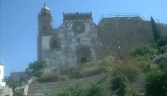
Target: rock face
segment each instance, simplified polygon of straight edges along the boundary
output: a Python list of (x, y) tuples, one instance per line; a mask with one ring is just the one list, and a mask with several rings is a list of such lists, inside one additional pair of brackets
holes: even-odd
[[(143, 44), (147, 44), (152, 42), (153, 41), (153, 37), (151, 25), (151, 22), (143, 19), (138, 15), (134, 15), (122, 14), (120, 18), (117, 14), (115, 17), (103, 17), (97, 26), (93, 21), (91, 12), (87, 13), (63, 13), (63, 23), (58, 28), (54, 29), (52, 26), (53, 22), (51, 13), (48, 7), (47, 7), (45, 3), (44, 6), (41, 10), (38, 16), (38, 60), (42, 60), (46, 61), (47, 67), (46, 69), (45, 67), (45, 72), (49, 72), (53, 70), (53, 69), (70, 68), (74, 67), (79, 64), (86, 63), (84, 62), (92, 61), (103, 58), (107, 55), (111, 53), (119, 54), (128, 51), (128, 50), (139, 46)], [(167, 36), (167, 28), (163, 26), (159, 25), (159, 29), (161, 33), (161, 35), (166, 36)]]

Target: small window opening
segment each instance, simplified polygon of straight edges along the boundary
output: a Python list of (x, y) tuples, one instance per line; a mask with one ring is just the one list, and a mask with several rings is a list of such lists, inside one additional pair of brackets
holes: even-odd
[(58, 45), (56, 40), (55, 40), (51, 43), (53, 44), (53, 48), (58, 48)]
[(46, 12), (44, 12), (44, 15), (46, 15)]
[(81, 63), (86, 63), (87, 61), (87, 59), (83, 57), (82, 59), (81, 57)]

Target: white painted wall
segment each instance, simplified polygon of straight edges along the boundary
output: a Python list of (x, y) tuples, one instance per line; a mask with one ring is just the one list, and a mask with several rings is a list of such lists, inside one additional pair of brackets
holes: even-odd
[(50, 40), (51, 36), (43, 36), (42, 39), (42, 51), (50, 50)]
[(7, 83), (3, 82), (4, 78), (4, 67), (1, 63), (0, 66), (0, 86), (5, 86), (6, 84)]

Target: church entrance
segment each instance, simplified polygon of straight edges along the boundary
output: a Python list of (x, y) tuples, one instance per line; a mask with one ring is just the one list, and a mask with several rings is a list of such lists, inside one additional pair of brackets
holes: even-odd
[(80, 64), (86, 63), (91, 61), (90, 56), (90, 48), (87, 46), (78, 46), (77, 49), (77, 63)]
[(84, 57), (83, 58), (82, 57), (80, 61), (82, 62), (80, 63), (86, 63), (87, 61), (88, 60)]

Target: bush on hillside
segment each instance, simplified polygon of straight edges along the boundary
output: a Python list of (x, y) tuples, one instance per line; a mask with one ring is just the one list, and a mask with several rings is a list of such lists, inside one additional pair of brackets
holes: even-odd
[(134, 57), (129, 53), (131, 52), (126, 52), (121, 54), (120, 53), (119, 59), (122, 60), (127, 61), (132, 59)]
[(104, 65), (104, 60), (98, 60), (100, 61), (89, 62), (85, 64), (77, 66), (75, 69), (71, 70), (71, 74), (70, 72), (72, 78), (79, 78), (84, 77), (91, 76), (99, 74), (105, 73), (112, 70), (110, 70), (111, 68), (112, 67), (105, 63)]
[(129, 85), (126, 90), (125, 96), (138, 96), (139, 90), (137, 87), (130, 85)]
[(52, 94), (52, 96), (85, 96), (86, 92), (87, 85), (82, 82), (77, 82), (73, 84), (64, 89), (56, 91), (55, 90)]
[(159, 68), (162, 70), (167, 70), (167, 62), (162, 62), (159, 64)]
[(29, 63), (28, 69), (27, 67), (26, 70), (25, 70), (27, 74), (37, 77), (38, 77), (42, 76), (43, 72), (43, 70), (46, 66), (45, 62), (46, 63), (45, 61), (34, 61), (33, 63)]
[(160, 47), (165, 46), (167, 43), (167, 37), (162, 37), (164, 38), (160, 38), (157, 42), (157, 46)]
[(119, 95), (124, 96), (126, 92), (128, 85), (129, 87), (129, 82), (127, 77), (125, 75), (121, 74), (118, 75), (113, 77), (112, 81), (111, 82), (111, 86), (112, 84), (111, 89), (112, 89), (115, 94), (116, 92), (116, 95)]
[(158, 54), (162, 54), (167, 52), (167, 43), (165, 46), (159, 47)]
[(116, 76), (122, 74), (127, 77), (130, 82), (136, 81), (137, 79), (141, 79), (138, 77), (142, 77), (142, 73), (141, 69), (136, 66), (133, 64), (123, 64), (121, 65), (120, 65), (116, 68), (115, 69), (113, 72), (113, 76)]
[(153, 96), (165, 96), (167, 92), (167, 69), (166, 71), (154, 72), (151, 73), (153, 74), (149, 74), (147, 78), (146, 89), (147, 94)]
[(39, 82), (49, 82), (58, 81), (59, 79), (59, 77), (54, 75), (55, 76), (49, 75), (45, 75), (43, 76), (39, 77), (41, 78), (36, 78), (36, 81)]
[(94, 82), (91, 82), (89, 87), (88, 87), (86, 91), (87, 91), (87, 94), (83, 96), (111, 96), (111, 93), (109, 89), (108, 88), (107, 84), (105, 83), (98, 84)]
[(131, 50), (131, 54), (135, 57), (140, 56), (144, 56), (146, 58), (150, 58), (151, 60), (152, 55), (156, 53), (155, 49), (147, 45), (143, 45), (133, 50)]
[(73, 84), (64, 89), (56, 91), (55, 90), (52, 94), (52, 96), (111, 96), (111, 94), (109, 90), (108, 91), (106, 83), (104, 83), (98, 84), (94, 82), (90, 82), (87, 84), (86, 84), (82, 82), (77, 82)]

